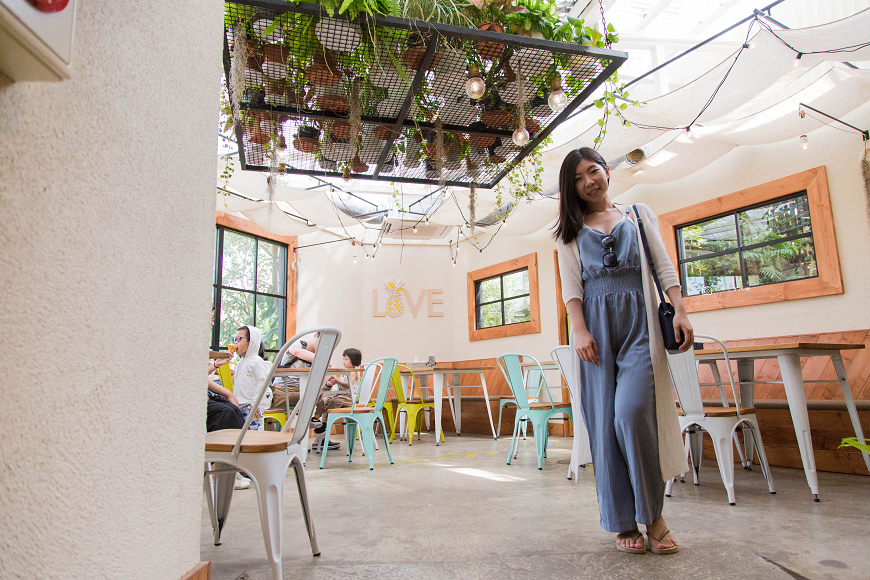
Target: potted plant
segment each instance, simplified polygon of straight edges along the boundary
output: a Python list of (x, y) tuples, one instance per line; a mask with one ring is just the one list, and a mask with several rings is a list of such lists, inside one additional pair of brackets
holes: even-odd
[(505, 17), (505, 21), (509, 26), (511, 32), (533, 38), (546, 39), (550, 40), (554, 38), (554, 33), (559, 22), (556, 17), (556, 7), (553, 0), (516, 0), (512, 10)]
[(284, 79), (287, 74), (287, 60), (290, 56), (290, 52), (288, 48), (282, 44), (273, 43), (265, 45), (263, 50), (264, 58), (262, 69), (263, 73), (267, 76), (274, 79)]
[[(503, 33), (504, 29), (503, 24), (506, 20), (506, 16), (513, 11), (513, 0), (471, 0), (471, 4), (466, 8), (466, 13), (475, 26), (480, 30)], [(483, 59), (491, 61), (501, 57), (504, 51), (504, 45), (498, 43), (481, 41), (477, 45), (477, 54)]]
[[(403, 56), (403, 62), (408, 68), (417, 71), (421, 66), (427, 50), (427, 45), (430, 35), (428, 34), (415, 31), (408, 35), (407, 42), (407, 48)], [(436, 49), (432, 59), (426, 70), (432, 70), (439, 62), (441, 57), (440, 52)], [(436, 37), (432, 42), (438, 42)]]
[(312, 59), (312, 63), (305, 68), (305, 75), (309, 82), (319, 87), (328, 87), (335, 86), (341, 78), (341, 74), (338, 64), (338, 60), (335, 53), (324, 48), (315, 52)]
[(480, 120), (487, 126), (493, 128), (501, 128), (505, 127), (509, 124), (511, 117), (506, 104), (496, 95), (491, 93), (484, 97), (483, 104), (484, 109), (480, 116)]

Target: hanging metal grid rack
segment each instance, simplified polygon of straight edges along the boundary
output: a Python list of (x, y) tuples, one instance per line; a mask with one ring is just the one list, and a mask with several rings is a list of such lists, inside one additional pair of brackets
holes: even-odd
[[(383, 181), (492, 188), (505, 176), (627, 60), (627, 53), (456, 26), (382, 16), (328, 17), (318, 4), (272, 0), (246, 0), (225, 3), (224, 67), (231, 98), (238, 104), (240, 121), (235, 128), (242, 170), (269, 171), (274, 151), (281, 172), (336, 177), (351, 173), (353, 178)], [(515, 146), (511, 139), (519, 114), (517, 69), (523, 77), (524, 113), (530, 140), (524, 147)], [(487, 88), (482, 98), (472, 101), (464, 90), (472, 63), (478, 67)], [(559, 74), (568, 103), (560, 112), (551, 111), (547, 99), (554, 75)], [(231, 71), (234, 62), (245, 62), (243, 95), (232, 96)], [(234, 31), (245, 30), (245, 55), (235, 55)], [(356, 136), (351, 136), (353, 101), (359, 102), (360, 129)], [(442, 130), (441, 164), (437, 159), (437, 129), (440, 120)]]

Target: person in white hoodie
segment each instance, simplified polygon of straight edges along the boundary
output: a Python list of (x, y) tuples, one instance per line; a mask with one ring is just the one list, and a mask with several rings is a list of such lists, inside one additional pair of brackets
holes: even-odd
[[(270, 363), (262, 358), (261, 330), (253, 326), (243, 326), (238, 328), (233, 341), (236, 345), (236, 353), (242, 357), (236, 368), (233, 379), (234, 393), (238, 401), (239, 407), (245, 420), (251, 412), (253, 403), (256, 398), (259, 387), (266, 378), (270, 369)], [(267, 388), (250, 424), (249, 429), (254, 430), (264, 430), (264, 411), (270, 406), (272, 395), (271, 389)]]

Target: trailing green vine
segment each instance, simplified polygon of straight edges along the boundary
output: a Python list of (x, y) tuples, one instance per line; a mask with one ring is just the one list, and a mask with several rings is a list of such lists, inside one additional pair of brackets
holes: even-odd
[(511, 195), (515, 204), (524, 199), (530, 201), (536, 196), (543, 192), (542, 184), (543, 164), (543, 150), (553, 142), (551, 136), (546, 136), (530, 154), (507, 175), (507, 186), (504, 180), (500, 181), (495, 188), (497, 208), (502, 206), (505, 194)]

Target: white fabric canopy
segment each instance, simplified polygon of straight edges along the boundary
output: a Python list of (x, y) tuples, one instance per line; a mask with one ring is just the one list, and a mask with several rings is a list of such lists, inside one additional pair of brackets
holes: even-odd
[(558, 199), (548, 198), (541, 198), (530, 201), (520, 200), (507, 220), (506, 224), (502, 227), (501, 234), (512, 237), (523, 236), (536, 232), (552, 224), (557, 217), (559, 204)]
[(266, 203), (261, 207), (240, 212), (247, 218), (265, 230), (278, 235), (294, 236), (313, 232), (317, 230), (296, 219), (289, 216), (273, 203)]

